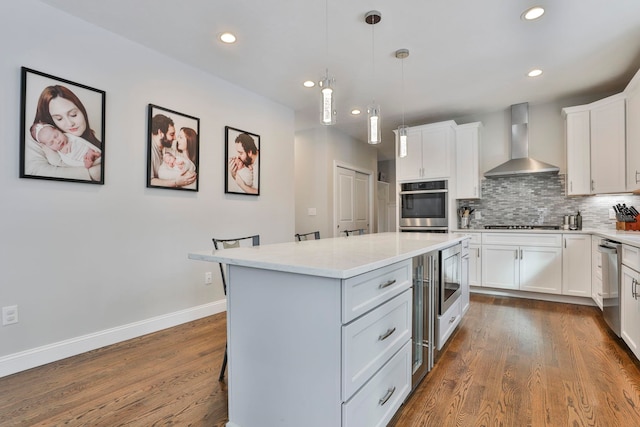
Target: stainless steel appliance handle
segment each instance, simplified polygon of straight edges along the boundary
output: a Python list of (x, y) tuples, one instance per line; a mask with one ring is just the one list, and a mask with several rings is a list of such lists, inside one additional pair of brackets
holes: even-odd
[(386, 394), (379, 400), (379, 405), (382, 406), (389, 400), (394, 393), (396, 389), (395, 385), (394, 387), (388, 389)]
[(422, 190), (404, 191), (400, 191), (400, 195), (423, 194), (431, 194), (446, 193), (449, 191), (445, 189), (439, 189), (437, 190)]
[(603, 253), (612, 254), (616, 254), (618, 249), (610, 247), (601, 245), (600, 245), (598, 247), (598, 252)]

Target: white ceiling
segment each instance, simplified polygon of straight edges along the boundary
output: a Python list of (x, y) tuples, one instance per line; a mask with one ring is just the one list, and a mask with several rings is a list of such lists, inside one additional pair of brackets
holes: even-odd
[[(349, 112), (354, 107), (365, 108), (374, 98), (381, 106), (383, 121), (383, 142), (379, 148), (379, 159), (394, 158), (392, 129), (401, 124), (403, 106), (406, 124), (413, 125), (505, 109), (519, 102), (539, 103), (585, 94), (596, 94), (622, 89), (640, 66), (640, 0), (258, 0), (41, 0), (50, 5), (290, 107), (296, 111), (296, 130), (319, 126), (319, 88), (307, 89), (301, 85), (305, 79), (319, 80), (327, 69), (336, 82), (337, 129), (366, 142), (366, 114), (353, 118)], [(519, 15), (533, 5), (544, 5), (547, 14), (535, 22), (524, 22)], [(404, 62), (405, 100), (402, 99), (402, 61), (395, 58), (395, 50), (409, 48), (410, 55)], [(364, 14), (371, 10), (380, 10), (383, 19), (375, 27), (364, 23)], [(216, 40), (222, 31), (233, 31), (239, 39), (234, 45), (225, 45)], [(536, 79), (525, 77), (528, 70), (540, 67), (545, 73)]]

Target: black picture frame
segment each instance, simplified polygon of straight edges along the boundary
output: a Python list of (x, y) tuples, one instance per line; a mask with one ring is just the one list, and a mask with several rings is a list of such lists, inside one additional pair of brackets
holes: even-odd
[(255, 196), (260, 196), (260, 135), (228, 126), (225, 126), (225, 193), (232, 194), (241, 194)]
[(155, 105), (149, 103), (148, 110), (147, 177), (147, 187), (186, 191), (199, 191), (199, 153), (200, 119), (196, 117)]
[(105, 164), (105, 117), (106, 95), (105, 91), (21, 66), (21, 89), (20, 154), (19, 177), (26, 178), (84, 183), (104, 185)]

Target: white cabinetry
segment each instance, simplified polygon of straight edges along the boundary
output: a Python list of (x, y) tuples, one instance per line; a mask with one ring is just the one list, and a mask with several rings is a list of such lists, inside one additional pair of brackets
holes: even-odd
[(602, 291), (603, 293), (602, 276), (602, 258), (601, 253), (597, 250), (600, 243), (601, 237), (597, 236), (591, 236), (592, 258), (591, 284), (592, 298), (602, 311), (603, 305), (603, 298)]
[(621, 289), (620, 301), (621, 317), (621, 337), (633, 352), (637, 358), (640, 358), (640, 317), (640, 285), (640, 249), (623, 244), (622, 250)]
[(625, 181), (625, 102), (623, 93), (604, 99), (591, 104), (590, 116), (591, 134), (591, 167), (592, 193), (596, 194), (607, 193), (624, 192), (626, 188)]
[(472, 199), (481, 198), (481, 177), (479, 163), (479, 155), (481, 148), (481, 136), (482, 122), (476, 122), (457, 126), (456, 131), (456, 199)]
[(586, 234), (562, 234), (563, 242), (562, 263), (563, 267), (562, 282), (562, 294), (583, 297), (588, 297), (592, 295), (591, 286), (591, 263), (592, 251), (591, 236)]
[(590, 156), (590, 114), (587, 107), (573, 107), (562, 110), (565, 117), (565, 134), (567, 166), (566, 189), (567, 195), (583, 195), (591, 193)]
[(626, 137), (627, 159), (627, 190), (632, 191), (640, 189), (640, 71), (638, 71), (625, 90), (626, 104)]
[(462, 247), (461, 258), (461, 315), (467, 312), (469, 308), (470, 300), (469, 275), (470, 257), (470, 240), (466, 239), (461, 242)]
[(561, 235), (554, 234), (483, 233), (482, 240), (482, 285), (488, 287), (560, 294), (562, 289), (562, 258)]
[(469, 243), (469, 286), (481, 286), (482, 281), (481, 270), (482, 263), (481, 262), (481, 241), (482, 233), (477, 232), (465, 233), (470, 236)]
[(618, 94), (584, 106), (570, 107), (562, 110), (565, 117), (565, 134), (567, 153), (567, 195), (595, 194), (625, 192), (626, 165), (625, 148), (625, 100), (623, 94)]
[(449, 179), (455, 168), (455, 129), (456, 125), (453, 120), (409, 128), (407, 135), (407, 156), (402, 158), (396, 157), (396, 178), (397, 182), (436, 179)]

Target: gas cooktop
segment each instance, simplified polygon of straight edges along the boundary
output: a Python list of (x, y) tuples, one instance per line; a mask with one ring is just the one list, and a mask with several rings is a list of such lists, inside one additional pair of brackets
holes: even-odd
[(484, 228), (487, 229), (499, 229), (520, 230), (557, 230), (561, 229), (559, 225), (546, 225), (541, 225), (485, 225)]

